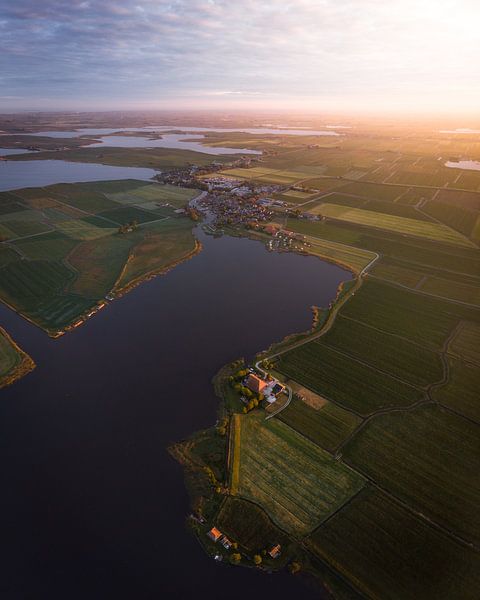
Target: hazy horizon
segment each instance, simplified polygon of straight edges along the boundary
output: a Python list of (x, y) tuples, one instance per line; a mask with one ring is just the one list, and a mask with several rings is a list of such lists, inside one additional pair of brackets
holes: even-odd
[(480, 5), (472, 0), (404, 1), (400, 2), (371, 0), (336, 2), (331, 0), (261, 1), (245, 0), (234, 4), (221, 0), (162, 0), (105, 2), (44, 0), (41, 4), (28, 0), (19, 0), (14, 4), (0, 3), (1, 112), (33, 111), (138, 110), (172, 109), (277, 110), (370, 114), (477, 114), (480, 103), (480, 70), (474, 57), (480, 55)]

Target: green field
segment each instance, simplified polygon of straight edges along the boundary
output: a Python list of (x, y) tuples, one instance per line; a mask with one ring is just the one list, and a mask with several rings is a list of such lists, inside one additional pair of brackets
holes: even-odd
[(339, 316), (331, 330), (321, 338), (321, 342), (342, 352), (351, 357), (364, 362), (374, 368), (399, 378), (403, 381), (419, 387), (441, 380), (443, 374), (442, 363), (439, 355), (421, 345), (413, 343), (399, 335), (388, 334), (355, 320)]
[(198, 194), (198, 190), (169, 185), (160, 185), (162, 184), (153, 185), (149, 184), (141, 187), (137, 187), (131, 190), (107, 194), (110, 199), (123, 204), (131, 204), (140, 205), (153, 202), (159, 206), (167, 204), (178, 208), (182, 207), (190, 201), (194, 196)]
[(464, 359), (465, 361), (475, 363), (480, 366), (480, 323), (465, 322), (450, 343), (449, 350)]
[(480, 309), (453, 304), (445, 300), (415, 293), (379, 282), (370, 280), (366, 282), (349, 302), (343, 308), (342, 314), (382, 330), (387, 333), (396, 334), (427, 348), (437, 349), (442, 346), (459, 321), (464, 320), (480, 321)]
[(257, 505), (249, 501), (240, 498), (228, 496), (223, 503), (215, 521), (217, 527), (231, 539), (251, 553), (259, 552), (264, 549), (269, 549), (278, 543), (285, 547), (289, 542), (289, 537), (273, 523), (266, 512)]
[(7, 333), (7, 332), (0, 327), (0, 388), (12, 383), (18, 378), (24, 375), (33, 369), (34, 365), (32, 361), (14, 342)]
[(339, 191), (343, 194), (349, 194), (355, 196), (359, 196), (370, 200), (374, 199), (393, 202), (394, 201), (406, 192), (406, 188), (401, 186), (374, 184), (376, 183), (359, 182), (357, 183), (350, 183), (341, 187)]
[(380, 600), (387, 599), (450, 600), (454, 598), (460, 600), (473, 600), (475, 592), (480, 587), (480, 554), (458, 543), (409, 511), (378, 490), (368, 487), (361, 491), (355, 498), (312, 534), (308, 541), (308, 548), (354, 585), (366, 597)]
[(333, 261), (346, 267), (357, 273), (359, 272), (375, 259), (376, 255), (374, 253), (353, 247), (310, 236), (307, 236), (307, 242), (312, 245), (308, 249), (308, 253), (312, 254), (324, 259)]
[(354, 414), (336, 405), (329, 402), (317, 409), (300, 400), (293, 399), (291, 403), (276, 417), (326, 450), (333, 452), (356, 428), (361, 422), (360, 418)]
[[(172, 207), (191, 198), (195, 190), (146, 183), (142, 181), (128, 180), (112, 182), (98, 182), (75, 184), (59, 184), (43, 188), (27, 188), (0, 195), (0, 234), (14, 241), (0, 247), (0, 298), (29, 319), (53, 334), (70, 326), (94, 308), (114, 289), (118, 291), (181, 260), (195, 249), (195, 241), (192, 234), (192, 224), (189, 219), (175, 215), (172, 208), (164, 206), (171, 201)], [(118, 231), (121, 224), (139, 223), (135, 230), (123, 234)], [(114, 198), (124, 199), (127, 194), (136, 194), (134, 203), (118, 202)], [(142, 209), (141, 204), (152, 202), (157, 197), (160, 204), (154, 204), (155, 210)]]
[(480, 426), (437, 406), (429, 404), (409, 411), (397, 411), (375, 417), (343, 448), (343, 457), (346, 462), (372, 480), (383, 489), (394, 495), (416, 511), (467, 540), (478, 544), (480, 540), (480, 515), (477, 509), (480, 502), (480, 472), (478, 468), (480, 457)]
[(480, 403), (479, 398), (480, 380), (479, 369), (478, 365), (468, 364), (450, 357), (449, 362), (449, 378), (448, 382), (440, 387), (434, 389), (432, 393), (433, 398), (443, 405), (466, 417), (475, 421), (480, 424)]
[(327, 217), (368, 227), (372, 227), (411, 236), (429, 239), (435, 241), (449, 243), (464, 247), (473, 247), (473, 243), (460, 234), (445, 225), (392, 215), (327, 203), (324, 203), (309, 209), (309, 212)]
[(360, 415), (368, 415), (378, 410), (393, 407), (406, 407), (420, 400), (424, 396), (420, 390), (354, 359), (321, 342), (314, 341), (286, 352), (280, 356), (276, 365), (277, 370), (330, 400)]
[(266, 422), (261, 415), (252, 415), (240, 417), (239, 470), (238, 495), (262, 505), (267, 511), (273, 522), (296, 538), (301, 538), (337, 509), (363, 486), (363, 478), (344, 466), (335, 462), (329, 454), (285, 424), (275, 419)]
[(254, 180), (260, 183), (271, 183), (283, 185), (290, 185), (296, 182), (307, 178), (305, 173), (286, 170), (273, 169), (257, 167), (247, 168), (249, 169), (243, 168), (227, 169), (218, 173), (219, 175), (223, 175), (229, 177), (250, 180)]

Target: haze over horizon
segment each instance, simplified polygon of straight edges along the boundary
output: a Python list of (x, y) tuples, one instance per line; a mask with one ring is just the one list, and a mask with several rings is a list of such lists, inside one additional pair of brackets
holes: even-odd
[(57, 0), (18, 0), (13, 4), (0, 1), (0, 111), (37, 110), (267, 109), (421, 113), (436, 114), (476, 114), (480, 105), (480, 70), (477, 58), (480, 54), (480, 4), (474, 0), (381, 1), (377, 0), (303, 0), (287, 1), (243, 0), (234, 4), (223, 0), (130, 0), (108, 1), (72, 0), (68, 3)]

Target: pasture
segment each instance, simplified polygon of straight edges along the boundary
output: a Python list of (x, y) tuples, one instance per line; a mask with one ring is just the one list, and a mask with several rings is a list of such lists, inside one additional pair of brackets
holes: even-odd
[[(118, 202), (112, 198), (125, 199), (126, 195), (137, 194), (134, 199), (141, 204), (153, 202), (152, 198), (180, 203), (194, 195), (196, 191), (133, 180), (74, 184), (59, 184), (43, 188), (27, 188), (0, 195), (0, 236), (13, 240), (9, 248), (4, 245), (0, 248), (0, 298), (50, 333), (55, 333), (73, 324), (114, 289), (117, 291), (182, 259), (195, 248), (191, 221), (173, 214), (173, 208), (154, 204), (155, 210), (150, 210), (125, 202)], [(134, 221), (140, 224), (137, 230), (119, 234), (119, 226)]]
[(354, 585), (365, 597), (378, 599), (389, 598), (416, 598), (424, 600), (450, 599), (471, 600), (471, 591), (479, 589), (480, 583), (480, 557), (478, 553), (460, 544), (400, 505), (379, 490), (369, 486), (365, 488), (334, 516), (314, 532), (307, 541), (308, 548)]
[(358, 273), (374, 259), (376, 255), (368, 251), (335, 242), (325, 240), (307, 235), (307, 242), (312, 245), (308, 249), (308, 253), (344, 266), (356, 273)]
[(480, 309), (454, 304), (442, 299), (419, 294), (378, 281), (367, 280), (342, 309), (342, 315), (346, 316), (377, 328), (387, 333), (401, 336), (426, 348), (439, 349), (460, 320), (480, 321)]
[(440, 387), (435, 388), (432, 392), (432, 397), (443, 405), (466, 417), (475, 421), (480, 424), (480, 405), (479, 396), (480, 382), (479, 369), (478, 365), (470, 364), (451, 358), (448, 361), (449, 366), (448, 375), (448, 382)]
[(334, 325), (321, 339), (322, 343), (341, 351), (351, 357), (364, 362), (376, 369), (394, 376), (412, 385), (421, 387), (433, 382), (441, 380), (443, 373), (442, 364), (439, 354), (419, 344), (410, 341), (402, 337), (401, 332), (397, 335), (383, 332), (378, 329), (364, 324), (358, 321), (338, 315)]
[(364, 426), (343, 449), (343, 460), (413, 509), (465, 539), (478, 544), (480, 540), (480, 515), (477, 509), (480, 502), (480, 476), (478, 468), (480, 457), (480, 426), (452, 413), (441, 407), (430, 404), (421, 406), (409, 411), (393, 412), (377, 416)]
[(277, 418), (285, 423), (329, 452), (334, 452), (338, 445), (342, 443), (355, 429), (361, 422), (360, 418), (354, 414), (328, 401), (317, 409), (301, 400), (294, 398), (288, 406), (278, 414)]
[(423, 238), (439, 242), (448, 243), (464, 247), (474, 247), (473, 243), (459, 233), (444, 225), (437, 223), (432, 223), (415, 219), (344, 206), (336, 204), (324, 203), (312, 208), (308, 211), (326, 217), (348, 222), (363, 226), (390, 231), (404, 235)]
[(239, 470), (238, 495), (257, 503), (267, 511), (273, 522), (296, 539), (302, 538), (343, 504), (364, 485), (363, 478), (347, 467), (335, 461), (328, 453), (284, 423), (276, 419), (265, 421), (261, 413), (254, 413), (240, 417)]
[(275, 369), (306, 386), (327, 399), (359, 415), (366, 416), (380, 410), (396, 407), (406, 407), (422, 399), (422, 392), (416, 388), (376, 369), (354, 359), (322, 342), (320, 337), (320, 341), (312, 341), (286, 352), (279, 357)]
[(449, 345), (449, 352), (452, 352), (462, 358), (467, 362), (471, 362), (480, 365), (480, 323), (468, 322), (464, 322), (452, 340)]
[(271, 547), (279, 542), (284, 547), (289, 544), (288, 536), (275, 525), (265, 511), (258, 505), (246, 500), (237, 497), (227, 496), (224, 501), (215, 520), (215, 525), (232, 540), (236, 542), (252, 554)]

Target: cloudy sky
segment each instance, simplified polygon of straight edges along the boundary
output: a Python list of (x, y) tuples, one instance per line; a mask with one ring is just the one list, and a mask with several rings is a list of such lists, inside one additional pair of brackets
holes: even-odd
[(480, 108), (480, 0), (0, 0), (0, 110), (23, 109), (195, 108), (229, 107), (387, 110), (414, 109), (471, 111)]

